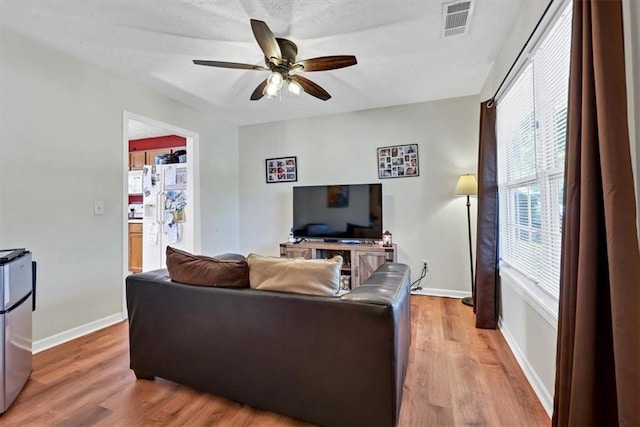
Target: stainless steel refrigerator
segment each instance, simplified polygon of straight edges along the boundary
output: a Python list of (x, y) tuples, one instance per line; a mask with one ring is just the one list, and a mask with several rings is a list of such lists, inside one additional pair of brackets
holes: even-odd
[(32, 261), (32, 252), (23, 249), (0, 250), (0, 383), (0, 414), (6, 412), (26, 383), (32, 370), (32, 312), (35, 308), (35, 265)]

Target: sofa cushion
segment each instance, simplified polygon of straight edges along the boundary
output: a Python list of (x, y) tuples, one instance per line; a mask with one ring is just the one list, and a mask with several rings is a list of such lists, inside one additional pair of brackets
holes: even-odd
[(243, 256), (226, 254), (218, 258), (192, 254), (188, 252), (180, 250), (167, 246), (166, 253), (166, 261), (168, 273), (172, 280), (182, 283), (201, 286), (222, 287), (234, 287), (245, 288), (249, 286), (248, 267), (247, 261)]
[(255, 289), (297, 293), (326, 296), (336, 296), (340, 289), (340, 275), (343, 259), (340, 255), (327, 260), (309, 260), (301, 258), (279, 258), (262, 256), (251, 253), (247, 258), (249, 266), (249, 280), (251, 288)]

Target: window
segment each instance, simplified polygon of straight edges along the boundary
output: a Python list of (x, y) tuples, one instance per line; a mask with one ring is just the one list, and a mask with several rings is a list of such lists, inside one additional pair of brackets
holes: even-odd
[(542, 37), (508, 88), (497, 102), (498, 180), (500, 203), (500, 260), (532, 280), (535, 286), (557, 299), (559, 291), (559, 285), (564, 165), (565, 152), (571, 29), (571, 4), (569, 4)]

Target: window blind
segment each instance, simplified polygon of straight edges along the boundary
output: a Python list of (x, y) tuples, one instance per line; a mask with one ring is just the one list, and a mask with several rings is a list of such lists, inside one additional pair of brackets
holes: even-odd
[(566, 134), (571, 28), (571, 3), (539, 40), (528, 60), (497, 103), (498, 179), (500, 201), (499, 226), (501, 260), (531, 279), (534, 284), (557, 299), (559, 292), (559, 284), (564, 165)]

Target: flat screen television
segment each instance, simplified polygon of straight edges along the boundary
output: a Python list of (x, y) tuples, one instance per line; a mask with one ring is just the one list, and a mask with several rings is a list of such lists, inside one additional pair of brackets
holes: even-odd
[(295, 238), (303, 238), (332, 240), (382, 240), (382, 184), (370, 184), (333, 185), (311, 186), (299, 186), (293, 187), (293, 233)]

